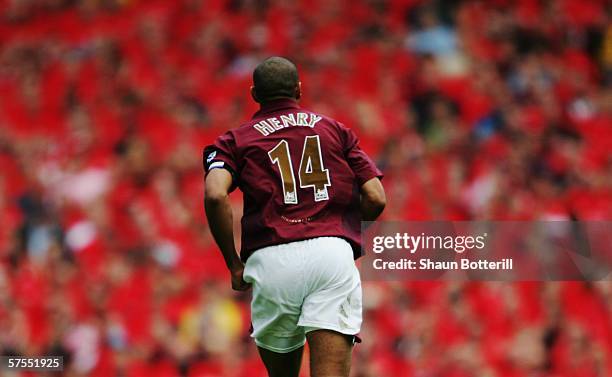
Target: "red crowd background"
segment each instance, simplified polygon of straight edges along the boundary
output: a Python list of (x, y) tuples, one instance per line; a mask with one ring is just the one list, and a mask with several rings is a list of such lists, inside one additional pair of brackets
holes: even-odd
[[(501, 0), (481, 1), (363, 0), (359, 1), (203, 0), (149, 1), (125, 0), (0, 0), (0, 355), (65, 355), (66, 376), (255, 377), (266, 375), (247, 332), (249, 326), (248, 297), (230, 291), (228, 274), (210, 236), (203, 213), (202, 146), (257, 111), (248, 94), (253, 66), (268, 55), (284, 55), (297, 63), (304, 91), (303, 105), (343, 121), (360, 135), (362, 145), (384, 171), (389, 202), (383, 220), (481, 220), (560, 219), (605, 220), (612, 218), (612, 3), (604, 0)], [(604, 377), (612, 375), (612, 283), (606, 282), (418, 282), (364, 283), (364, 343), (355, 348), (353, 377), (469, 377)], [(235, 212), (241, 213), (240, 194), (234, 194)]]

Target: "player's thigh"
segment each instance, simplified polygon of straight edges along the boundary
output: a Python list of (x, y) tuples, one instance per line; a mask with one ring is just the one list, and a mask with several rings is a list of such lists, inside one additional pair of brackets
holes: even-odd
[(303, 346), (288, 353), (278, 353), (258, 346), (258, 350), (264, 364), (268, 373), (269, 377), (298, 377), (302, 361), (303, 350)]
[(311, 331), (306, 334), (310, 350), (310, 363), (311, 377), (349, 377), (351, 359), (351, 353), (353, 346), (353, 337), (330, 330), (320, 329)]

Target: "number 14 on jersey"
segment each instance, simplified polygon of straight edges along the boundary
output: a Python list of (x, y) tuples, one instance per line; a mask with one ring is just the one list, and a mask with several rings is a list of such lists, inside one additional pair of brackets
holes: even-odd
[[(305, 138), (299, 170), (299, 179), (301, 188), (313, 187), (314, 191), (314, 198), (315, 202), (329, 200), (328, 187), (331, 186), (329, 172), (324, 166), (322, 158), (320, 140), (318, 135), (312, 135)], [(278, 165), (282, 181), (284, 200), (284, 204), (298, 204), (297, 190), (288, 142), (282, 139), (268, 154), (273, 164)]]

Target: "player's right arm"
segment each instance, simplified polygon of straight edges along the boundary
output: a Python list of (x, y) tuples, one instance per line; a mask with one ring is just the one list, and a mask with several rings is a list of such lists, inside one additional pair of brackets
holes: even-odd
[(232, 177), (229, 171), (222, 169), (213, 169), (206, 175), (205, 188), (205, 209), (209, 225), (211, 232), (223, 255), (226, 264), (232, 276), (232, 288), (236, 290), (246, 290), (251, 286), (243, 281), (243, 274), (244, 266), (238, 255), (235, 247), (233, 229), (233, 217), (232, 210), (229, 198), (229, 192), (232, 185)]
[(365, 182), (361, 187), (361, 198), (360, 205), (362, 220), (365, 221), (375, 221), (384, 209), (386, 205), (386, 198), (383, 186), (379, 178), (375, 177)]
[(236, 290), (246, 290), (251, 286), (242, 279), (244, 266), (235, 248), (233, 229), (233, 214), (228, 194), (236, 188), (236, 174), (237, 170), (236, 145), (233, 133), (229, 131), (216, 139), (214, 144), (207, 146), (204, 150), (203, 161), (206, 174), (205, 183), (205, 210), (211, 232), (221, 252), (232, 277), (232, 288)]

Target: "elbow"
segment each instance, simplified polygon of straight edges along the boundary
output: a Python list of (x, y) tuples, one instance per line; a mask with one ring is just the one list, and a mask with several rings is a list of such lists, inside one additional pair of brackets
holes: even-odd
[(361, 189), (362, 215), (368, 221), (372, 221), (380, 215), (386, 206), (386, 198), (385, 191), (379, 179), (377, 178), (373, 178), (363, 184)]
[(368, 205), (378, 213), (382, 213), (382, 212), (386, 206), (387, 203), (386, 198), (384, 191), (380, 190), (380, 191), (373, 193), (369, 194), (366, 198), (366, 201), (370, 204)]
[(228, 193), (220, 190), (215, 190), (207, 189), (205, 192), (205, 198), (204, 196), (205, 205), (208, 206), (214, 205), (218, 205), (228, 199)]
[(224, 169), (213, 169), (206, 178), (205, 183), (204, 201), (206, 206), (217, 206), (227, 201), (229, 195), (231, 184), (231, 176), (229, 172)]
[(376, 198), (373, 202), (373, 204), (380, 214), (381, 213), (382, 213), (386, 206), (386, 198), (383, 193), (383, 195), (380, 197)]

